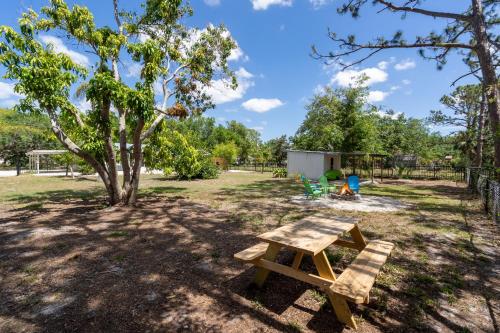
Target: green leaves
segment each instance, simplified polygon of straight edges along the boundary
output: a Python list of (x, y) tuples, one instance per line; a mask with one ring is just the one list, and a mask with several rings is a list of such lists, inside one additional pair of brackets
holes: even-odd
[[(122, 12), (117, 8), (108, 15), (116, 15), (116, 26), (97, 26), (93, 16), (88, 8), (76, 5), (69, 7), (65, 0), (50, 0), (50, 4), (42, 8), (40, 16), (30, 9), (19, 19), (19, 29), (0, 25), (0, 62), (6, 70), (4, 77), (16, 82), (15, 90), (24, 96), (19, 105), (18, 110), (43, 113), (50, 115), (54, 131), (66, 148), (83, 158), (100, 173), (114, 204), (123, 191), (116, 188), (118, 183), (114, 171), (116, 149), (115, 142), (120, 141), (122, 163), (127, 164), (141, 163), (141, 151), (142, 143), (166, 117), (183, 117), (200, 114), (213, 105), (205, 90), (215, 77), (228, 80), (236, 88), (235, 76), (229, 69), (227, 61), (232, 49), (236, 46), (228, 31), (222, 26), (210, 26), (203, 30), (193, 29), (184, 25), (183, 18), (192, 14), (192, 10), (180, 0), (146, 0), (141, 14)], [(180, 151), (163, 155), (175, 165), (180, 161), (184, 170), (179, 172), (189, 178), (200, 169), (199, 152), (191, 146), (188, 139), (177, 132), (169, 140), (157, 138), (148, 143), (155, 149), (163, 145)], [(59, 52), (57, 46), (41, 44), (38, 33), (52, 31), (62, 33), (72, 42), (94, 55), (95, 65), (91, 68), (92, 72), (74, 62), (68, 55)], [(120, 65), (132, 62), (140, 67), (140, 75), (132, 87), (121, 80)], [(73, 104), (70, 95), (75, 90), (78, 97), (85, 96), (91, 107), (81, 111)], [(161, 84), (164, 97), (159, 104), (155, 99), (154, 86)], [(132, 144), (134, 151), (133, 161), (129, 162), (130, 151), (126, 150)], [(137, 179), (138, 175), (125, 175), (124, 179)], [(123, 188), (137, 187), (137, 182)], [(137, 197), (128, 192), (129, 199)]]

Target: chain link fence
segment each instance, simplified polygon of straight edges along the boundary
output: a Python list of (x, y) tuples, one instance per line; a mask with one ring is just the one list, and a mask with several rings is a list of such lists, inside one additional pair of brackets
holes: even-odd
[(495, 175), (493, 170), (477, 168), (467, 168), (467, 182), (469, 189), (478, 194), (483, 205), (485, 212), (491, 215), (492, 219), (497, 224), (500, 220), (500, 183), (495, 180)]

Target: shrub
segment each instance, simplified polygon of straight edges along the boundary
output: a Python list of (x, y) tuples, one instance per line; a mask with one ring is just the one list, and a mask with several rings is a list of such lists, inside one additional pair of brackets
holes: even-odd
[(233, 164), (235, 162), (239, 152), (238, 148), (234, 142), (228, 142), (226, 143), (220, 143), (215, 146), (212, 153), (213, 156), (216, 157), (224, 159), (229, 165)]
[(342, 173), (340, 170), (336, 169), (333, 169), (326, 171), (324, 175), (326, 176), (328, 180), (336, 180), (341, 178)]
[(273, 178), (286, 178), (287, 176), (287, 169), (285, 168), (277, 168), (273, 170)]
[(196, 178), (207, 179), (213, 179), (218, 178), (220, 171), (218, 167), (210, 160), (210, 159), (206, 158), (201, 161), (201, 168), (199, 173)]

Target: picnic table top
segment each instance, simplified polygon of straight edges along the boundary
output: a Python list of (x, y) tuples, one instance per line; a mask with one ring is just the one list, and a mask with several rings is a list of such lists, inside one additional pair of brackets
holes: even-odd
[(336, 217), (321, 215), (313, 215), (296, 222), (262, 234), (256, 237), (265, 242), (278, 244), (313, 256), (319, 253), (338, 239), (342, 233), (349, 231), (355, 227), (358, 221), (358, 219), (346, 217)]

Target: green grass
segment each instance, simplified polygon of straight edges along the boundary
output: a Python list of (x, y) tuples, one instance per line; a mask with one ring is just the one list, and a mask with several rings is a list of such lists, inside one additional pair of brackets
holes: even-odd
[(126, 231), (114, 231), (109, 234), (109, 237), (115, 238), (122, 237), (126, 237), (130, 234)]

